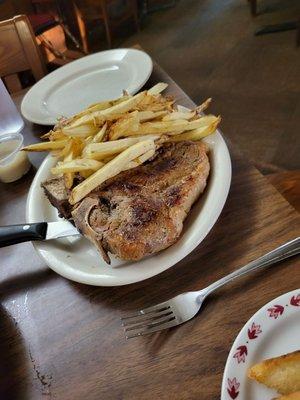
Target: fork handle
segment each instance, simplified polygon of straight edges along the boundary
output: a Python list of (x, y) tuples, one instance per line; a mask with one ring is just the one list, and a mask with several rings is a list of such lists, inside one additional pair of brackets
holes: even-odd
[(212, 292), (235, 279), (255, 270), (261, 269), (275, 263), (300, 253), (300, 237), (297, 238), (282, 245), (268, 253), (257, 259), (249, 263), (243, 267), (235, 271), (215, 282), (209, 286), (205, 290), (205, 297)]

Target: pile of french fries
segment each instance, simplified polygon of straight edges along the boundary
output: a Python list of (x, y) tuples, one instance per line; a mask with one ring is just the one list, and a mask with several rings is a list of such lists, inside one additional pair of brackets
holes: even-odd
[[(22, 149), (28, 151), (50, 151), (57, 159), (57, 165), (50, 171), (56, 175), (63, 175), (66, 187), (70, 189), (69, 203), (75, 204), (102, 183), (123, 171), (136, 167), (153, 157), (158, 147), (164, 142), (190, 140), (197, 141), (214, 132), (222, 118), (211, 115), (203, 115), (202, 112), (209, 106), (211, 99), (206, 100), (203, 104), (190, 111), (179, 111), (172, 98), (160, 94), (166, 88), (168, 84), (158, 83), (149, 90), (144, 91), (132, 96), (124, 92), (123, 96), (115, 100), (96, 103), (68, 119), (62, 118), (53, 129), (42, 137), (48, 141), (27, 146)], [(79, 174), (83, 179), (80, 183), (74, 186), (74, 177)]]

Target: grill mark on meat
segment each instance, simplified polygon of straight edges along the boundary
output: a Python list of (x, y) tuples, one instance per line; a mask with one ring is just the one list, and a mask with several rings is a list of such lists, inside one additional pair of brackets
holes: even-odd
[(167, 194), (166, 201), (167, 206), (171, 207), (176, 205), (180, 200), (180, 193), (181, 195), (180, 187), (178, 186), (174, 186), (167, 190)]
[(149, 208), (149, 203), (142, 203), (142, 202), (138, 204), (135, 204), (132, 210), (133, 221), (132, 222), (132, 226), (138, 226), (145, 225), (149, 222), (153, 220), (157, 214), (157, 210), (153, 208)]

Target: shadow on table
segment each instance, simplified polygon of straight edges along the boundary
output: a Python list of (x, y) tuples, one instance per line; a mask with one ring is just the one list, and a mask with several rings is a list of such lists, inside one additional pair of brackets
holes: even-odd
[(0, 299), (13, 294), (27, 290), (32, 289), (40, 285), (43, 285), (51, 280), (59, 278), (58, 275), (51, 270), (47, 268), (44, 270), (21, 274), (17, 276), (9, 278), (0, 282)]
[(19, 330), (17, 322), (3, 310), (2, 306), (0, 309), (0, 322), (1, 326), (0, 333), (0, 374), (1, 378), (0, 381), (0, 398), (7, 400), (29, 400), (30, 398), (27, 389), (26, 371), (30, 371), (30, 368), (28, 364), (28, 355), (26, 354), (25, 347), (21, 333)]

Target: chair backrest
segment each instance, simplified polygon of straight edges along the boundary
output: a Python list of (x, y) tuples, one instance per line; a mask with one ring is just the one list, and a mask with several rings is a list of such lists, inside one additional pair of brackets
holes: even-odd
[(4, 79), (10, 93), (21, 89), (21, 85), (17, 75), (17, 73), (27, 70), (31, 70), (35, 79), (38, 80), (42, 78), (46, 73), (46, 68), (38, 47), (33, 31), (29, 22), (25, 15), (20, 15), (8, 20), (2, 21), (0, 23), (0, 77)]

